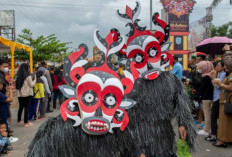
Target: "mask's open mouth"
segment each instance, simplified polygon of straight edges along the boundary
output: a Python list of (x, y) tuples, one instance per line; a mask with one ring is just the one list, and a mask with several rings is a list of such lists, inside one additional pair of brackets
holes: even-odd
[(147, 71), (142, 74), (143, 79), (149, 80), (153, 80), (157, 78), (159, 76), (160, 72), (160, 70), (154, 69)]
[(93, 120), (95, 119), (88, 121), (85, 125), (85, 126), (89, 131), (99, 133), (103, 133), (108, 131), (109, 130), (109, 126), (108, 123), (100, 120)]

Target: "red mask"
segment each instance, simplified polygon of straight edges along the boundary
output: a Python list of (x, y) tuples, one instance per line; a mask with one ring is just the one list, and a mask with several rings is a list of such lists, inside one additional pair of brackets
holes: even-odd
[(83, 131), (89, 134), (98, 135), (104, 134), (108, 132), (114, 132), (111, 130), (115, 127), (119, 127), (123, 131), (128, 124), (129, 120), (126, 110), (131, 108), (136, 102), (127, 98), (128, 93), (132, 93), (136, 79), (140, 77), (134, 66), (135, 63), (128, 59), (126, 70), (124, 72), (125, 77), (122, 80), (116, 72), (117, 68), (110, 61), (112, 55), (119, 51), (124, 44), (124, 38), (119, 36), (120, 35), (116, 29), (112, 29), (105, 39), (100, 36), (98, 31), (95, 31), (94, 36), (95, 43), (101, 51), (99, 53), (102, 58), (101, 62), (93, 63), (89, 69), (85, 69), (86, 65), (89, 64), (85, 59), (88, 54), (88, 49), (86, 45), (82, 44), (79, 47), (79, 51), (72, 53), (69, 57), (65, 59), (64, 68), (64, 76), (66, 80), (71, 86), (59, 86), (60, 89), (69, 99), (62, 104), (60, 111), (62, 116), (65, 121), (69, 118), (73, 119), (75, 122), (74, 126), (82, 126)]
[[(165, 58), (165, 62), (171, 64), (172, 56), (170, 55), (166, 55), (171, 43), (164, 43), (168, 40), (169, 34), (169, 26), (163, 21), (158, 18), (160, 14), (155, 13), (152, 20), (155, 25), (156, 32), (154, 34), (150, 31), (146, 30), (145, 31), (146, 27), (141, 27), (137, 24), (140, 20), (136, 18), (139, 16), (140, 10), (140, 3), (136, 2), (137, 4), (134, 10), (127, 6), (126, 9), (126, 13), (122, 14), (117, 11), (119, 18), (123, 19), (123, 20), (128, 22), (126, 26), (130, 26), (131, 31), (127, 34), (128, 38), (127, 42), (124, 46), (120, 52), (125, 55), (129, 58), (133, 58), (136, 62), (135, 66), (141, 75), (143, 79), (151, 80), (156, 79), (159, 75), (162, 70), (168, 65), (163, 64)], [(163, 57), (169, 57), (168, 59)]]

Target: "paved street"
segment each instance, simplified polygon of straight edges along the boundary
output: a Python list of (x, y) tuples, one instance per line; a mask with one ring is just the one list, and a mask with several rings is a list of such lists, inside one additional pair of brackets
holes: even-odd
[[(27, 152), (27, 149), (30, 143), (30, 142), (35, 134), (37, 129), (40, 125), (43, 122), (47, 120), (45, 119), (43, 119), (39, 121), (34, 121), (32, 122), (36, 125), (29, 127), (17, 126), (16, 124), (17, 106), (13, 108), (12, 109), (12, 117), (13, 115), (12, 124), (12, 129), (15, 131), (14, 136), (19, 138), (19, 141), (15, 143), (13, 143), (14, 150), (12, 151), (7, 155), (3, 155), (3, 157), (9, 156), (10, 157), (24, 157)], [(198, 136), (197, 141), (197, 152), (193, 153), (193, 157), (232, 157), (232, 145), (229, 145), (228, 148), (217, 148), (213, 147), (211, 143), (205, 141), (202, 136)], [(59, 114), (59, 110), (56, 110), (55, 112), (48, 114), (51, 118), (51, 116), (55, 116)]]

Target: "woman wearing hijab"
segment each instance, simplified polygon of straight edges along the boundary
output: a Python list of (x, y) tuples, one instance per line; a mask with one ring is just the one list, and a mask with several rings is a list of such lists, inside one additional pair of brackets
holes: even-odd
[(62, 98), (63, 96), (61, 92), (58, 87), (61, 85), (66, 83), (62, 75), (62, 71), (61, 73), (60, 68), (55, 68), (54, 74), (53, 77), (54, 82), (53, 87), (53, 95), (54, 93), (53, 98), (53, 108), (56, 109), (56, 102), (58, 95), (59, 97), (59, 102), (61, 106), (62, 100)]
[(209, 61), (202, 61), (197, 64), (198, 72), (202, 74), (202, 79), (200, 87), (201, 87), (199, 93), (200, 98), (202, 101), (202, 106), (204, 114), (205, 120), (205, 126), (203, 130), (198, 131), (199, 136), (200, 135), (209, 136), (209, 135), (211, 128), (211, 106), (213, 98), (213, 86), (211, 80), (211, 71), (214, 70), (213, 64)]
[(18, 118), (18, 123), (19, 125), (22, 124), (21, 120), (21, 116), (24, 108), (24, 126), (27, 127), (34, 124), (30, 123), (28, 123), (28, 117), (29, 105), (31, 101), (33, 94), (33, 86), (34, 86), (36, 82), (36, 78), (35, 77), (33, 81), (33, 79), (29, 72), (29, 65), (26, 63), (24, 63), (20, 65), (18, 72), (16, 76), (17, 77), (16, 84), (16, 94), (18, 98), (19, 103)]
[(229, 73), (229, 74), (222, 83), (221, 80), (215, 80), (214, 82), (216, 85), (221, 87), (221, 94), (219, 102), (220, 102), (219, 113), (219, 122), (217, 136), (217, 142), (213, 143), (214, 146), (219, 147), (223, 147), (223, 148), (227, 147), (226, 143), (231, 143), (232, 141), (232, 115), (229, 115), (225, 114), (224, 107), (225, 103), (230, 101), (231, 103), (232, 99), (231, 97), (232, 95), (232, 55), (231, 53), (227, 53), (223, 55), (223, 59), (225, 66), (225, 71)]

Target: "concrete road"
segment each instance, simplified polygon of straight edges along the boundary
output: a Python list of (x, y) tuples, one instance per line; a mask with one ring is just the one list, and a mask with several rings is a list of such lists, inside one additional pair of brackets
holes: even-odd
[[(46, 121), (46, 118), (43, 119), (38, 121), (32, 121), (33, 124), (34, 122), (34, 126), (26, 127), (21, 126), (17, 126), (17, 107), (11, 108), (12, 112), (12, 128), (14, 131), (14, 136), (19, 138), (18, 142), (13, 143), (13, 150), (7, 155), (3, 155), (3, 157), (9, 156), (10, 157), (22, 157), (26, 156), (28, 145), (29, 147), (30, 142), (33, 138), (38, 128), (41, 124), (42, 122)], [(197, 150), (194, 154), (193, 152), (193, 157), (232, 157), (232, 145), (230, 145), (226, 148), (217, 148), (212, 146), (212, 143), (208, 142), (204, 140), (203, 136), (198, 136), (197, 139)], [(51, 116), (55, 116), (59, 114), (59, 110), (55, 110), (55, 112), (47, 114), (51, 117)]]

